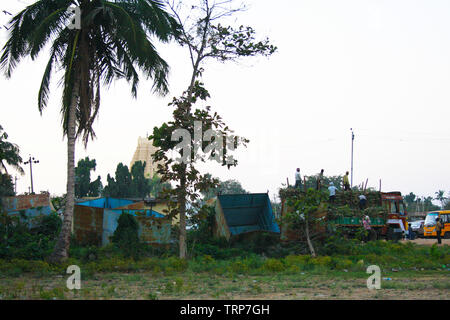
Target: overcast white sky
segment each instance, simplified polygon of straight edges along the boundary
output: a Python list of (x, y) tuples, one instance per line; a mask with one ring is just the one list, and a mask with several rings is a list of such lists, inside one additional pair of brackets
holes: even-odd
[[(443, 0), (328, 1), (322, 0), (250, 0), (249, 11), (239, 14), (237, 23), (253, 26), (261, 37), (268, 36), (279, 49), (273, 57), (244, 60), (240, 64), (210, 62), (205, 67), (204, 81), (212, 96), (210, 103), (236, 133), (250, 139), (250, 146), (239, 156), (239, 167), (230, 170), (214, 165), (208, 170), (222, 179), (237, 179), (251, 192), (270, 192), (272, 197), (287, 177), (293, 182), (295, 168), (300, 167), (302, 174), (312, 175), (325, 168), (325, 175), (339, 175), (350, 169), (351, 127), (355, 130), (354, 159), (354, 185), (369, 179), (369, 186), (377, 188), (381, 178), (383, 191), (413, 192), (421, 196), (433, 195), (440, 188), (450, 193), (450, 19), (450, 2)], [(0, 123), (9, 135), (9, 140), (19, 145), (24, 159), (30, 154), (41, 161), (33, 167), (34, 191), (47, 190), (54, 194), (64, 194), (66, 185), (66, 143), (62, 137), (60, 110), (61, 91), (57, 84), (60, 75), (54, 75), (51, 99), (48, 108), (40, 115), (37, 108), (37, 94), (48, 56), (45, 51), (37, 61), (23, 60), (9, 81), (0, 76), (1, 112)], [(119, 161), (129, 165), (139, 137), (151, 132), (153, 128), (170, 119), (171, 111), (167, 105), (173, 96), (178, 96), (187, 86), (190, 72), (187, 52), (173, 44), (159, 47), (161, 54), (171, 66), (171, 93), (166, 97), (157, 97), (150, 94), (151, 83), (142, 80), (137, 100), (132, 99), (128, 85), (122, 80), (103, 92), (100, 115), (95, 124), (97, 139), (84, 148), (81, 144), (77, 144), (76, 161), (86, 156), (97, 160), (97, 170), (93, 176), (101, 175), (104, 184), (108, 173), (113, 174)], [(31, 0), (2, 0), (2, 8), (15, 13)], [(26, 176), (19, 176), (18, 193), (27, 192), (30, 184), (29, 168), (25, 167)], [(4, 45), (8, 34), (4, 28), (0, 30), (0, 46)], [(0, 12), (0, 25), (6, 24), (7, 16)]]

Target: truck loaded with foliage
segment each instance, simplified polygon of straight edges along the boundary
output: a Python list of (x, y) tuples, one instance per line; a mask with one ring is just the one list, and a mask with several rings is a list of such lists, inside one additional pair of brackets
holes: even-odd
[[(281, 188), (279, 194), (282, 205), (280, 222), (281, 228), (281, 239), (286, 241), (293, 240), (305, 240), (309, 243), (311, 238), (323, 238), (338, 231), (346, 237), (373, 240), (384, 238), (391, 240), (398, 240), (407, 230), (407, 214), (403, 204), (403, 199), (400, 192), (392, 192), (386, 193), (370, 190), (361, 191), (357, 190), (341, 191), (336, 191), (336, 200), (331, 204), (327, 192), (310, 188), (305, 191), (298, 188)], [(362, 193), (366, 196), (367, 202), (364, 208), (359, 208), (359, 197)], [(370, 219), (370, 231), (363, 229), (363, 219), (367, 215)]]

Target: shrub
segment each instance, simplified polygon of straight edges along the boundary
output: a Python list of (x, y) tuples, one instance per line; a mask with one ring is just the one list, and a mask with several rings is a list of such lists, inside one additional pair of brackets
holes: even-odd
[(291, 266), (296, 265), (294, 266), (299, 266), (308, 264), (311, 258), (311, 256), (309, 255), (289, 255), (284, 259), (286, 264), (286, 265)]
[(36, 219), (40, 224), (31, 231), (29, 227), (30, 218), (21, 213), (20, 216), (11, 216), (4, 213), (0, 213), (0, 258), (4, 258), (8, 259), (15, 258), (41, 260), (48, 256), (52, 251), (55, 243), (56, 237), (59, 232), (62, 223), (60, 218), (55, 214)]
[(313, 265), (322, 266), (330, 266), (332, 265), (332, 261), (331, 257), (327, 256), (323, 256), (321, 257), (312, 258), (311, 260), (311, 262)]
[(280, 272), (286, 269), (285, 268), (284, 264), (281, 261), (277, 259), (272, 258), (267, 260), (266, 260), (263, 265), (263, 269), (274, 272)]
[(126, 257), (130, 257), (139, 258), (139, 253), (140, 245), (138, 233), (139, 227), (138, 223), (134, 216), (130, 214), (126, 213), (122, 213), (118, 220), (118, 225), (112, 237), (112, 241), (116, 246), (122, 250)]
[(235, 273), (246, 273), (249, 271), (249, 267), (248, 266), (245, 262), (239, 259), (232, 262), (228, 267), (229, 270), (228, 271)]

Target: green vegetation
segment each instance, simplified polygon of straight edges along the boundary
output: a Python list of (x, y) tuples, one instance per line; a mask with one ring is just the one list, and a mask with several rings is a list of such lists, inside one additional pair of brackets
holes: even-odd
[(10, 31), (8, 38), (1, 52), (0, 67), (8, 79), (23, 58), (30, 57), (35, 60), (44, 48), (49, 49), (49, 56), (38, 94), (38, 108), (40, 112), (48, 105), (53, 71), (62, 70), (62, 104), (61, 108), (63, 133), (67, 138), (67, 193), (63, 227), (51, 258), (55, 262), (66, 259), (69, 249), (75, 197), (75, 146), (77, 138), (81, 138), (86, 146), (90, 138), (95, 138), (93, 124), (99, 113), (101, 99), (100, 94), (102, 84), (108, 86), (116, 79), (125, 79), (131, 86), (131, 93), (136, 98), (139, 79), (138, 70), (143, 72), (146, 77), (152, 79), (154, 92), (165, 94), (169, 91), (167, 81), (169, 67), (156, 50), (153, 41), (157, 40), (167, 42), (177, 34), (178, 24), (165, 10), (163, 3), (150, 1), (77, 1), (83, 14), (79, 26), (72, 28), (66, 25), (70, 15), (67, 11), (68, 1), (36, 1), (13, 16), (8, 24)]
[(25, 173), (20, 165), (22, 163), (22, 159), (20, 156), (20, 151), (19, 147), (15, 144), (8, 141), (8, 134), (4, 131), (2, 126), (0, 124), (0, 197), (5, 196), (14, 196), (15, 192), (12, 177), (8, 172), (6, 164), (12, 167), (22, 174)]
[(137, 220), (131, 215), (127, 213), (122, 213), (118, 220), (118, 225), (112, 237), (112, 242), (116, 245), (122, 250), (126, 256), (132, 256), (136, 258), (138, 256), (139, 244), (139, 238), (138, 234), (139, 226)]
[[(250, 193), (244, 189), (239, 181), (232, 179), (222, 181), (218, 179), (219, 183), (218, 184), (215, 188), (211, 188), (206, 191), (202, 193), (204, 202), (205, 201), (211, 199), (215, 197), (219, 194), (243, 194)], [(209, 174), (206, 175), (212, 178), (213, 177)]]
[(33, 218), (28, 217), (23, 214), (19, 216), (10, 216), (5, 213), (0, 213), (0, 258), (7, 259), (45, 259), (51, 252), (54, 246), (56, 238), (61, 229), (62, 222), (56, 213), (41, 217)]
[(146, 162), (138, 161), (133, 164), (130, 172), (127, 166), (120, 163), (117, 166), (114, 179), (108, 173), (107, 180), (107, 184), (103, 191), (103, 195), (108, 197), (123, 198), (140, 198), (142, 199), (149, 195), (156, 197), (165, 189), (170, 189), (171, 187), (169, 183), (162, 183), (160, 178), (156, 175), (151, 179), (146, 178), (144, 173)]
[(321, 274), (331, 272), (359, 272), (364, 273), (367, 267), (374, 264), (380, 266), (384, 272), (389, 272), (393, 269), (409, 272), (416, 272), (420, 270), (440, 270), (444, 272), (450, 267), (450, 246), (421, 246), (411, 243), (402, 244), (383, 241), (377, 241), (362, 243), (355, 240), (331, 244), (316, 248), (322, 254), (314, 258), (308, 254), (295, 254), (285, 251), (285, 257), (269, 257), (265, 255), (243, 250), (238, 247), (222, 249), (218, 245), (200, 246), (195, 251), (195, 255), (189, 260), (180, 259), (176, 257), (176, 250), (142, 251), (138, 259), (131, 257), (121, 248), (113, 244), (100, 248), (93, 247), (87, 248), (72, 246), (71, 257), (65, 264), (50, 264), (39, 259), (21, 258), (18, 253), (14, 258), (3, 255), (0, 264), (0, 276), (19, 276), (25, 273), (58, 274), (65, 271), (65, 267), (71, 264), (79, 265), (83, 271), (84, 276), (93, 277), (96, 273), (115, 272), (137, 273), (148, 272), (168, 275), (181, 274), (187, 271), (197, 273), (205, 272), (218, 275), (231, 275), (239, 274), (254, 275), (277, 274), (294, 274), (305, 271)]
[(98, 197), (102, 192), (102, 185), (100, 175), (96, 180), (91, 182), (90, 177), (91, 171), (95, 171), (96, 167), (96, 160), (94, 159), (90, 160), (88, 156), (84, 159), (80, 159), (75, 170), (75, 197), (80, 198), (88, 196), (91, 197)]

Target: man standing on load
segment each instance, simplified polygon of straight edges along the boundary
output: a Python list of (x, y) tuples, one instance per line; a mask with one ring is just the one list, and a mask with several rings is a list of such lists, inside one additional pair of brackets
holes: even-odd
[(348, 177), (349, 173), (348, 170), (343, 178), (343, 182), (344, 190), (348, 191), (349, 189), (350, 191), (349, 175)]
[(297, 168), (295, 175), (295, 188), (300, 188), (301, 186), (301, 181), (300, 168)]

